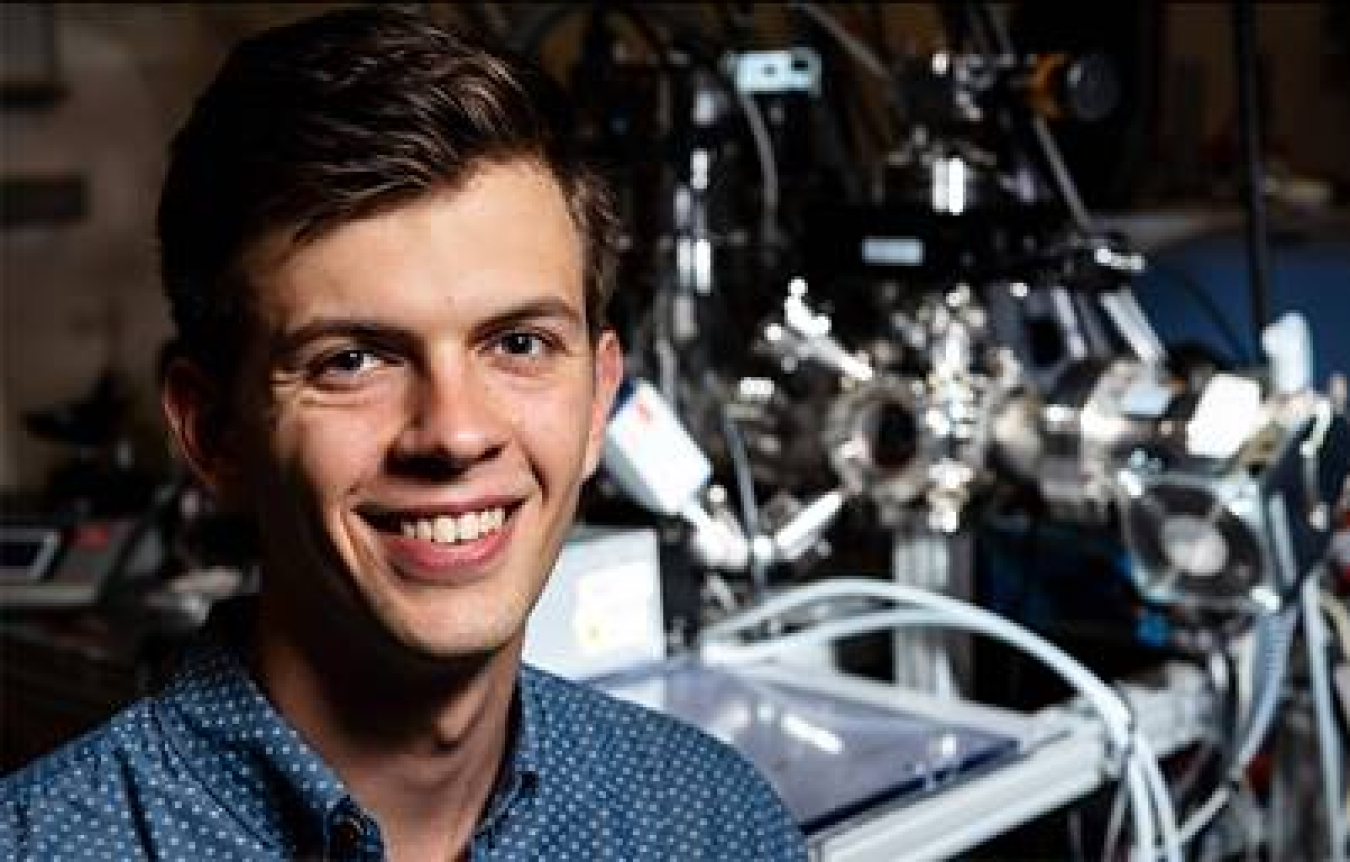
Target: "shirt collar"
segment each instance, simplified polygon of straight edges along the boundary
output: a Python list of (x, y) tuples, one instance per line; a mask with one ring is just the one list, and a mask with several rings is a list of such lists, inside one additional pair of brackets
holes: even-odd
[(547, 718), (546, 705), (538, 688), (534, 670), (525, 665), (521, 670), (518, 678), (514, 727), (514, 743), (510, 760), (510, 769), (518, 774), (537, 777), (541, 770), (546, 754), (545, 748), (548, 737), (544, 726)]
[(298, 844), (322, 839), (325, 820), (349, 798), (341, 780), (272, 706), (250, 676), (241, 657), (242, 632), (249, 609), (248, 603), (230, 602), (216, 610), (185, 657), (184, 663), (154, 705), (168, 740), (205, 789), (265, 844), (294, 851)]
[(506, 760), (498, 783), (476, 832), (489, 834), (495, 829), (504, 815), (526, 795), (535, 791), (541, 775), (547, 737), (543, 725), (546, 718), (546, 706), (537, 687), (533, 671), (524, 666), (519, 674), (511, 712), (512, 726)]
[[(209, 792), (265, 844), (285, 849), (293, 855), (310, 842), (323, 840), (327, 823), (339, 812), (356, 808), (343, 782), (268, 701), (250, 675), (242, 658), (242, 643), (254, 603), (246, 599), (221, 602), (197, 638), (183, 664), (154, 705), (170, 744)], [(524, 666), (519, 674), (512, 709), (512, 728), (505, 767), (478, 830), (491, 830), (509, 808), (537, 787), (548, 753), (548, 711), (535, 670)]]

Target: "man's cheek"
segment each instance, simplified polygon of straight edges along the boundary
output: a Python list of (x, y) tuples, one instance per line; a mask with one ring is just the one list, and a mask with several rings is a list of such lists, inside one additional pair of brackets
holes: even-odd
[(304, 464), (307, 472), (317, 476), (347, 472), (375, 456), (384, 432), (381, 423), (364, 416), (352, 415), (343, 411), (325, 410), (308, 412), (291, 420), (280, 428), (277, 441), (281, 459)]

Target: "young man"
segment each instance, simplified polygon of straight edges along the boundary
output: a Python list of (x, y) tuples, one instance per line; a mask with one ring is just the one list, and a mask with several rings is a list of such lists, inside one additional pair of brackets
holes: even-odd
[(581, 485), (596, 467), (608, 410), (623, 367), (619, 344), (604, 322), (614, 227), (608, 196), (569, 148), (559, 93), (533, 67), (415, 15), (367, 8), (334, 12), (250, 39), (236, 49), (175, 140), (160, 209), (161, 266), (181, 339), (162, 380), (163, 405), (181, 452), (204, 483), (255, 523), (263, 585), (256, 601), (216, 618), (167, 690), (0, 784), (0, 857), (13, 858), (524, 860), (676, 859), (768, 860), (805, 858), (801, 836), (772, 790), (743, 759), (697, 730), (520, 665), (523, 627), (572, 521)]

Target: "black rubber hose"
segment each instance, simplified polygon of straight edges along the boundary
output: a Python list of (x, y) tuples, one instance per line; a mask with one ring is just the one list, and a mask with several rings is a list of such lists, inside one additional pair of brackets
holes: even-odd
[(1257, 61), (1254, 40), (1254, 26), (1251, 0), (1234, 0), (1232, 7), (1240, 141), (1243, 164), (1243, 180), (1241, 187), (1245, 216), (1250, 285), (1251, 330), (1253, 339), (1253, 355), (1260, 355), (1262, 331), (1270, 317), (1269, 273), (1270, 269), (1262, 158), (1260, 114), (1257, 87)]

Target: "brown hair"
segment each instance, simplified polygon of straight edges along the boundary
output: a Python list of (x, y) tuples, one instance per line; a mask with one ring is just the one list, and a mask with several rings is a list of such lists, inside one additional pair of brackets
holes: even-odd
[(329, 12), (239, 42), (173, 141), (158, 214), (161, 272), (178, 335), (173, 351), (190, 356), (213, 373), (228, 374), (238, 361), (248, 296), (239, 263), (255, 241), (278, 230), (289, 230), (297, 243), (433, 191), (462, 185), (482, 163), (518, 158), (534, 158), (550, 172), (562, 190), (584, 246), (586, 314), (593, 339), (605, 326), (618, 226), (610, 191), (575, 150), (567, 99), (561, 88), (532, 62), (472, 34), (457, 31), (412, 12), (369, 6)]

